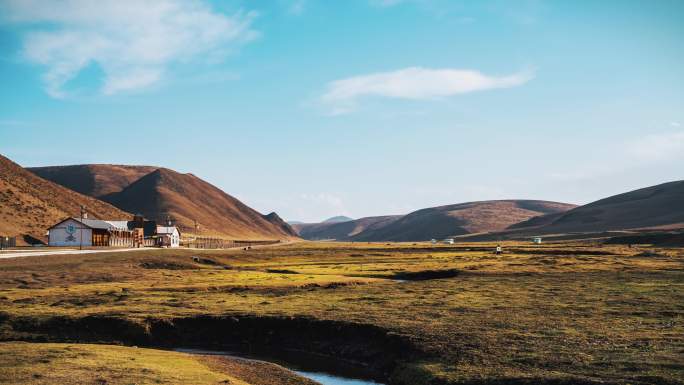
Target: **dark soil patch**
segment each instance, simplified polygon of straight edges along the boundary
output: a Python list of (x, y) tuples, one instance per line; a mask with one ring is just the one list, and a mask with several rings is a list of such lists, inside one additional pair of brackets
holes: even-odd
[(621, 244), (626, 245), (635, 244), (633, 245), (642, 244), (649, 244), (659, 246), (671, 246), (673, 247), (684, 246), (684, 233), (678, 232), (667, 232), (665, 233), (652, 233), (613, 237), (605, 241), (606, 244)]
[(439, 279), (452, 278), (458, 276), (461, 272), (457, 269), (448, 269), (444, 270), (427, 270), (411, 272), (403, 272), (397, 273), (392, 276), (393, 279), (401, 280), (416, 281)]
[(144, 262), (140, 264), (140, 267), (147, 269), (156, 269), (177, 270), (187, 270), (198, 269), (198, 267), (191, 264), (182, 263), (176, 262), (149, 261), (150, 262)]
[(222, 264), (212, 259), (193, 256), (192, 258), (193, 262), (201, 264), (216, 266), (222, 265)]
[(595, 250), (585, 250), (577, 249), (579, 250), (567, 249), (547, 249), (539, 248), (541, 249), (525, 248), (521, 249), (517, 248), (504, 248), (504, 254), (517, 254), (538, 255), (542, 254), (549, 255), (554, 255), (575, 256), (579, 255), (602, 256), (617, 255), (614, 253), (609, 251)]
[(266, 272), (270, 273), (283, 274), (299, 274), (298, 272), (290, 270), (284, 269), (266, 269)]

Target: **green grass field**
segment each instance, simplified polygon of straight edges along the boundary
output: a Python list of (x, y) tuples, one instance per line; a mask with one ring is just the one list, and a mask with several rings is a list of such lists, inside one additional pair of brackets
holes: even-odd
[[(0, 306), (5, 321), (0, 326), (0, 335), (4, 341), (35, 339), (28, 330), (16, 331), (11, 320), (26, 317), (39, 320), (60, 316), (77, 318), (93, 315), (117, 317), (143, 324), (150, 320), (211, 315), (293, 316), (373, 325), (411, 342), (420, 353), (393, 370), (392, 383), (418, 384), (437, 379), (443, 383), (568, 383), (585, 382), (631, 384), (684, 383), (684, 249), (655, 249), (648, 247), (603, 246), (591, 243), (571, 242), (537, 246), (518, 243), (505, 244), (505, 255), (492, 255), (492, 244), (437, 246), (426, 244), (301, 243), (264, 249), (211, 251), (173, 250), (69, 256), (36, 257), (0, 260)], [(22, 350), (6, 344), (1, 347), (3, 357), (12, 357), (3, 365), (18, 377), (30, 372), (21, 364)], [(79, 361), (57, 359), (45, 364), (56, 370), (79, 370)], [(103, 345), (82, 365), (97, 365), (99, 354), (110, 354)], [(190, 383), (164, 376), (160, 366), (159, 383)], [(164, 362), (189, 360), (165, 351)], [(122, 360), (120, 364), (135, 369), (147, 366)], [(441, 274), (447, 278), (418, 280)], [(2, 376), (0, 382), (13, 383)]]
[(204, 355), (195, 355), (163, 350), (104, 345), (6, 342), (0, 344), (0, 384), (60, 384), (64, 385), (81, 384), (136, 384), (140, 385), (153, 384), (183, 384), (206, 385), (222, 384), (243, 385), (292, 385), (296, 384), (313, 385), (313, 382), (292, 374), (284, 369), (271, 364)]

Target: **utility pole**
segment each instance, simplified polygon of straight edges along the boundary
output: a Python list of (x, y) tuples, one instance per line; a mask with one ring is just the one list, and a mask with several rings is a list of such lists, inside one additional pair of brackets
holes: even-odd
[(196, 219), (194, 219), (195, 235), (195, 247), (200, 247), (199, 244), (200, 239), (199, 234), (199, 224)]
[(85, 208), (82, 204), (80, 207), (80, 243), (79, 250), (82, 250), (83, 246), (83, 222), (84, 210)]

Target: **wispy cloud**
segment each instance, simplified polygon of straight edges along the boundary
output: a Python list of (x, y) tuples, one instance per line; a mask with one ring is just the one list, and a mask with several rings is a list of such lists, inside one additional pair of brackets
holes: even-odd
[(256, 14), (249, 12), (239, 12), (229, 15), (214, 11), (204, 0), (160, 0), (152, 2), (140, 2), (136, 0), (70, 0), (47, 2), (40, 0), (8, 0), (0, 3), (0, 12), (4, 13), (3, 19), (8, 22), (26, 25), (28, 31), (24, 36), (23, 55), (28, 61), (45, 67), (43, 78), (46, 90), (52, 97), (62, 97), (66, 95), (65, 85), (93, 62), (99, 65), (104, 73), (102, 92), (108, 94), (148, 87), (159, 82), (171, 64), (185, 62), (200, 58), (207, 60), (219, 60), (238, 45), (254, 38), (258, 34), (250, 28)]
[(629, 144), (628, 149), (629, 154), (637, 160), (641, 162), (653, 162), (670, 161), (676, 159), (684, 159), (684, 131), (671, 132), (649, 135), (642, 138)]
[(288, 1), (287, 10), (289, 14), (298, 16), (303, 14), (306, 8), (306, 6), (307, 0), (286, 0)]
[(26, 121), (16, 120), (0, 120), (0, 126), (9, 127), (23, 127), (30, 126), (32, 123)]
[(341, 197), (335, 194), (324, 192), (319, 193), (304, 193), (299, 195), (298, 200), (299, 207), (306, 207), (308, 211), (318, 213), (322, 217), (340, 215), (350, 215), (343, 200)]
[(383, 7), (390, 7), (401, 3), (405, 0), (370, 0), (370, 4), (374, 6)]
[(668, 131), (635, 138), (619, 143), (604, 144), (604, 152), (610, 155), (608, 160), (602, 160), (579, 164), (572, 170), (562, 170), (554, 172), (548, 175), (552, 180), (566, 182), (596, 180), (637, 168), (652, 167), (659, 167), (664, 164), (670, 164), (684, 161), (684, 131)]
[(412, 67), (399, 70), (358, 76), (333, 81), (328, 84), (326, 92), (322, 95), (321, 100), (324, 104), (330, 107), (332, 114), (342, 114), (354, 110), (362, 97), (373, 96), (400, 99), (420, 100), (441, 98), (454, 95), (486, 90), (519, 86), (526, 83), (534, 77), (533, 71), (526, 71), (504, 76), (489, 76), (475, 70), (455, 69), (433, 69), (418, 67)]
[(312, 203), (320, 204), (328, 206), (335, 209), (346, 211), (344, 208), (344, 204), (341, 198), (335, 194), (327, 193), (314, 193), (312, 194), (308, 193), (300, 194), (300, 199)]

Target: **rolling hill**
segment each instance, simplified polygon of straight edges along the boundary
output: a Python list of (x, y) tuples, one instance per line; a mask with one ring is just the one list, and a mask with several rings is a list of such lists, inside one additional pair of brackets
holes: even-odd
[(500, 231), (520, 222), (540, 218), (547, 214), (555, 215), (576, 207), (569, 204), (554, 202), (530, 200), (500, 200), (463, 203), (419, 210), (403, 216), (399, 215), (371, 217), (362, 218), (345, 222), (331, 223), (327, 222), (308, 224), (298, 224), (293, 226), (302, 238), (313, 240), (330, 239), (352, 241), (419, 241), (467, 234)]
[(442, 238), (459, 235), (498, 231), (503, 230), (512, 225), (542, 215), (563, 212), (575, 207), (569, 204), (554, 202), (534, 200), (497, 200), (489, 201), (472, 202), (422, 209), (411, 213), (391, 222), (386, 225), (368, 229), (354, 236), (353, 241), (417, 241)]
[(566, 212), (538, 229), (545, 233), (586, 232), (671, 227), (684, 227), (684, 181), (674, 181), (640, 189), (602, 199), (573, 209)]
[(297, 237), (296, 232), (275, 213), (262, 215), (216, 187), (191, 174), (182, 174), (169, 169), (149, 166), (94, 165), (80, 165), (76, 166), (59, 166), (32, 168), (31, 171), (76, 190), (84, 191), (126, 211), (143, 214), (147, 218), (162, 222), (170, 217), (183, 233), (195, 233), (195, 223), (199, 224), (199, 235), (246, 239), (280, 239)]
[(42, 178), (28, 171), (0, 154), (0, 235), (18, 236), (18, 243), (26, 242), (33, 243), (33, 239), (44, 240), (47, 228), (60, 220), (70, 216), (78, 216), (80, 212), (80, 205), (86, 206), (90, 218), (128, 220), (132, 215), (109, 204), (88, 196), (84, 195)]
[(110, 165), (106, 164), (86, 164), (83, 165), (35, 167), (27, 168), (28, 170), (41, 177), (47, 179), (70, 189), (91, 197), (100, 198), (106, 195), (119, 192), (143, 176), (157, 169), (157, 167), (147, 166)]
[(337, 223), (353, 221), (355, 219), (345, 216), (334, 216), (323, 221), (322, 223)]
[(394, 216), (387, 216), (367, 217), (354, 220), (333, 222), (326, 222), (306, 224), (297, 224), (293, 226), (301, 237), (310, 240), (326, 240), (333, 239), (341, 241), (346, 240), (351, 240), (357, 235), (365, 231), (370, 231), (387, 225), (402, 216), (396, 215)]

